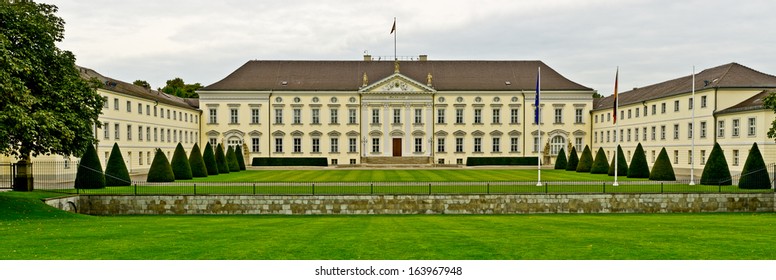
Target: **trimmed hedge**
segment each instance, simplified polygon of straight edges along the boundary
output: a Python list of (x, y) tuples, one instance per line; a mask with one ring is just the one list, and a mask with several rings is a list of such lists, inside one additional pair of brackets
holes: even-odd
[(229, 168), (226, 157), (224, 151), (223, 146), (219, 143), (216, 148), (215, 151), (215, 159), (219, 174), (224, 173), (229, 173)]
[[(618, 176), (627, 176), (628, 172), (628, 167), (627, 162), (622, 149), (620, 145), (618, 145), (617, 148), (617, 170)], [(614, 176), (615, 170), (614, 162), (614, 158), (613, 158), (607, 174), (610, 176)]]
[(715, 143), (703, 170), (702, 176), (700, 182), (701, 185), (732, 185), (732, 180), (728, 166), (722, 150), (718, 143)]
[(77, 171), (74, 187), (77, 189), (100, 189), (105, 187), (105, 178), (99, 158), (93, 145), (89, 144), (85, 152), (80, 161)]
[(609, 164), (607, 161), (606, 155), (603, 149), (604, 148), (599, 148), (595, 157), (595, 159), (591, 168), (590, 173), (593, 174), (605, 174), (608, 172), (609, 168)]
[(175, 178), (172, 168), (167, 158), (161, 149), (157, 149), (151, 166), (148, 173), (146, 182), (174, 182)]
[(561, 148), (558, 153), (555, 164), (554, 169), (558, 170), (562, 170), (565, 169), (568, 164), (567, 158), (565, 153), (564, 148)]
[(171, 163), (171, 167), (176, 180), (185, 180), (192, 179), (192, 173), (188, 158), (187, 157), (181, 143), (179, 142), (174, 152)]
[(523, 166), (538, 165), (538, 157), (468, 157), (466, 160), (466, 166), (472, 166), (495, 165), (504, 165)]
[(237, 146), (235, 153), (237, 160), (237, 162), (239, 166), (239, 170), (246, 170), (246, 167), (244, 158), (242, 150), (240, 146)]
[(577, 165), (578, 167), (579, 159), (575, 147), (572, 147), (570, 153), (567, 166), (566, 167), (566, 171), (576, 171)]
[(631, 163), (628, 169), (628, 173), (627, 178), (649, 178), (650, 173), (645, 153), (642, 146), (639, 142), (631, 159)]
[(252, 166), (328, 166), (327, 158), (305, 157), (307, 158), (297, 157), (290, 158), (276, 157), (271, 158), (261, 157), (254, 157), (252, 160)]
[(579, 163), (577, 166), (576, 172), (590, 172), (591, 168), (592, 168), (593, 160), (592, 154), (589, 147), (586, 145), (584, 149), (580, 158)]
[(654, 165), (649, 177), (650, 180), (663, 181), (675, 181), (676, 179), (675, 174), (665, 148), (662, 148), (660, 153), (657, 158)]
[(744, 189), (769, 189), (771, 185), (769, 174), (762, 156), (756, 143), (754, 143), (747, 157), (739, 182), (738, 187)]
[(204, 151), (203, 152), (203, 158), (207, 172), (208, 175), (217, 175), (219, 174), (214, 151), (210, 143), (208, 142), (205, 147)]
[(192, 177), (207, 177), (208, 173), (205, 162), (200, 151), (200, 148), (196, 142), (193, 146), (189, 156), (189, 164), (191, 169)]
[(226, 157), (227, 163), (230, 172), (239, 172), (240, 170), (234, 150), (232, 146), (227, 147)]
[(130, 177), (120, 149), (117, 143), (114, 143), (108, 161), (106, 165), (105, 176), (105, 186), (131, 186), (131, 179)]

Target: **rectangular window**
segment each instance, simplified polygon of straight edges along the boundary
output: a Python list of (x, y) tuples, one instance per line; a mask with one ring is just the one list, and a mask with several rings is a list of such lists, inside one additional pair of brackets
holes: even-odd
[(440, 124), (444, 124), (445, 122), (445, 109), (437, 109), (437, 123)]
[(689, 99), (688, 106), (688, 110), (692, 110), (694, 105), (694, 100), (691, 96)]
[(151, 129), (150, 127), (146, 127), (146, 141), (151, 141), (151, 135), (150, 130), (151, 132), (150, 128)]
[(598, 131), (594, 132), (594, 143), (598, 143), (598, 132), (596, 132)]
[(554, 123), (556, 124), (560, 124), (563, 122), (562, 117), (562, 109), (560, 108), (555, 108), (554, 111)]
[(575, 140), (575, 146), (576, 150), (582, 150), (583, 148), (583, 138), (581, 137), (576, 137)]
[(725, 130), (725, 121), (723, 120), (719, 120), (718, 123), (717, 129), (718, 129), (717, 133), (717, 137), (720, 138), (724, 138)]
[(655, 163), (656, 159), (655, 153), (656, 154), (655, 150), (652, 150), (651, 153), (652, 163)]
[(283, 124), (283, 109), (275, 109), (275, 124)]
[(393, 109), (393, 124), (400, 124), (401, 122), (401, 109)]
[(688, 164), (692, 164), (693, 162), (693, 155), (692, 151), (688, 151)]
[(283, 138), (275, 138), (275, 152), (278, 153), (282, 153), (283, 151)]
[(316, 108), (311, 110), (311, 123), (314, 124), (320, 124), (320, 109)]
[(652, 107), (652, 113), (650, 114), (655, 115), (656, 113), (656, 104), (653, 104)]
[(319, 153), (320, 151), (320, 139), (318, 138), (312, 138), (312, 153)]
[(475, 137), (474, 140), (474, 152), (477, 153), (482, 152), (481, 147), (482, 138), (478, 137)]
[(608, 123), (608, 121), (611, 121), (611, 113), (607, 113), (606, 116), (608, 117), (606, 118)]
[(422, 120), (422, 109), (420, 109), (416, 108), (415, 110), (414, 108), (414, 122), (415, 124), (419, 124), (423, 123)]
[(146, 115), (149, 115), (150, 117), (150, 105), (146, 105)]
[(640, 108), (635, 108), (635, 116), (637, 119), (640, 115)]
[(173, 120), (177, 120), (177, 116), (176, 111), (173, 110), (172, 112), (172, 116)]
[(673, 163), (676, 164), (678, 164), (679, 160), (679, 152), (678, 150), (674, 150), (674, 159)]
[(701, 150), (700, 153), (700, 165), (705, 165), (706, 159), (706, 157), (705, 150)]
[(694, 131), (693, 130), (693, 123), (688, 123), (688, 139), (691, 139), (693, 136)]
[(372, 109), (372, 124), (379, 124), (380, 122), (380, 120), (379, 109)]
[(251, 138), (251, 152), (255, 153), (259, 153), (260, 151), (260, 145), (259, 147), (260, 142), (260, 138), (256, 137), (252, 137), (254, 138)]
[(647, 127), (643, 127), (642, 132), (642, 141), (647, 141)]
[(293, 152), (296, 153), (300, 153), (302, 152), (301, 145), (301, 138), (296, 137), (298, 138), (293, 138)]
[(155, 142), (158, 141), (158, 133), (157, 133), (158, 131), (156, 127), (154, 129), (154, 140)]
[(138, 162), (139, 165), (143, 165), (143, 154), (144, 153), (140, 152), (137, 154), (139, 155)]
[(379, 153), (380, 149), (380, 138), (372, 138), (372, 153)]
[(539, 136), (535, 136), (534, 139), (533, 152), (535, 153), (539, 152), (540, 148)]
[(331, 138), (330, 141), (330, 152), (333, 153), (338, 153), (339, 151), (339, 143), (338, 138)]
[(495, 124), (499, 124), (500, 122), (500, 109), (492, 109), (492, 122)]
[(445, 138), (437, 138), (437, 152), (440, 153), (444, 153), (445, 151)]
[(143, 108), (143, 105), (140, 103), (138, 103), (138, 110), (137, 108), (138, 113), (142, 115), (143, 111), (142, 112)]
[(666, 135), (664, 134), (666, 134), (665, 130), (666, 126), (665, 125), (661, 125), (661, 129), (660, 132), (661, 136), (660, 138), (661, 140), (665, 140), (666, 139)]
[(653, 126), (651, 128), (651, 140), (656, 140), (656, 128), (657, 127)]
[(338, 124), (338, 109), (334, 108), (331, 108), (330, 111), (330, 123), (333, 124)]
[(664, 114), (666, 111), (666, 103), (664, 102), (662, 103), (661, 104), (661, 114)]
[(519, 123), (519, 109), (510, 109), (510, 122), (511, 124), (515, 124)]
[(733, 150), (733, 166), (738, 166), (739, 164), (739, 150)]
[(706, 123), (707, 122), (703, 121), (701, 122), (700, 123), (700, 137), (702, 138), (706, 138)]
[(216, 147), (218, 143), (217, 144), (217, 139), (215, 138), (209, 138), (209, 144), (210, 142), (211, 146)]
[(168, 119), (172, 118), (171, 117), (170, 114), (171, 114), (169, 109), (166, 110), (167, 118)]
[(701, 96), (701, 108), (706, 108), (707, 104), (707, 96)]
[(357, 122), (357, 110), (355, 109), (349, 109), (349, 124), (356, 124)]
[(474, 112), (474, 123), (477, 124), (481, 124), (482, 122), (482, 110), (480, 109), (475, 109)]
[(733, 119), (732, 122), (732, 136), (734, 137), (738, 137), (739, 135), (739, 123), (740, 123), (739, 119)]
[(158, 109), (155, 105), (154, 108), (154, 117), (158, 116), (157, 115), (157, 111)]
[(463, 124), (464, 122), (464, 110), (462, 109), (456, 109), (456, 124)]
[(748, 136), (756, 136), (756, 119), (754, 118), (749, 118), (748, 121)]
[(171, 131), (170, 129), (167, 129), (167, 142), (172, 142), (170, 135)]
[(598, 115), (594, 115), (594, 122), (597, 123), (598, 123)]
[(251, 111), (251, 124), (259, 124), (260, 122), (260, 110), (257, 108), (252, 108)]
[(628, 109), (627, 114), (627, 118), (630, 119), (631, 117), (631, 109)]
[(104, 135), (104, 139), (109, 139), (110, 137), (110, 127), (108, 122), (104, 122), (103, 125)]
[(673, 129), (674, 129), (673, 134), (673, 139), (679, 139), (679, 126), (678, 124), (674, 124)]
[(631, 129), (627, 129), (627, 141), (630, 142), (631, 140), (631, 134), (632, 136), (631, 132)]
[(132, 125), (127, 125), (127, 140), (132, 140)]
[(189, 114), (184, 114), (184, 120), (185, 122), (189, 122)]
[(517, 137), (511, 137), (510, 140), (510, 152), (518, 152), (519, 150), (519, 138)]
[(638, 141), (639, 139), (639, 130), (638, 128), (634, 128), (634, 141)]
[(238, 124), (238, 110), (233, 108), (231, 109), (230, 110), (230, 124)]
[(209, 124), (217, 124), (217, 109), (211, 109), (213, 108), (209, 109)]
[(679, 111), (679, 106), (680, 102), (679, 100), (675, 100), (674, 103), (674, 111), (677, 112)]
[(127, 101), (126, 104), (126, 108), (127, 112), (131, 112), (131, 101)]
[(356, 153), (357, 151), (357, 139), (355, 138), (349, 138), (349, 152), (352, 153)]
[(620, 129), (619, 134), (619, 141), (622, 142), (623, 142), (624, 138), (624, 133), (623, 129)]
[(114, 98), (114, 110), (119, 110), (119, 100), (118, 98)]
[(103, 97), (103, 108), (107, 108), (105, 109), (109, 108), (109, 98), (107, 97)]
[(492, 139), (492, 152), (496, 153), (500, 152), (500, 138), (495, 137), (493, 138)]
[(611, 135), (610, 131), (606, 131), (606, 142), (610, 142), (611, 137), (610, 137)]
[(301, 124), (301, 109), (297, 108), (294, 108), (293, 111), (293, 124)]
[(118, 123), (114, 124), (114, 138), (115, 140), (119, 140), (120, 138), (120, 127)]
[(464, 139), (460, 137), (456, 138), (456, 152), (459, 153), (463, 152), (463, 141)]
[(575, 109), (575, 123), (579, 124), (583, 123), (583, 109)]
[(414, 152), (417, 153), (421, 153), (422, 151), (422, 138), (414, 138)]

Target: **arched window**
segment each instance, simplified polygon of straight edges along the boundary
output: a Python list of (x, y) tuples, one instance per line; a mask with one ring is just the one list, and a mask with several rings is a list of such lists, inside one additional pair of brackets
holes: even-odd
[(233, 136), (229, 138), (228, 137), (227, 143), (228, 147), (232, 147), (234, 150), (238, 146), (242, 147), (242, 139), (237, 136)]
[(566, 146), (566, 140), (561, 135), (557, 135), (551, 138), (551, 155), (557, 155), (560, 149)]

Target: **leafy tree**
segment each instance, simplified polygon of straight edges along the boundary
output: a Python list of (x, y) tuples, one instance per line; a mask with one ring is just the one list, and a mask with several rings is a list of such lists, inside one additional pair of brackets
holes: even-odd
[(117, 143), (114, 143), (108, 161), (106, 165), (105, 174), (105, 186), (131, 186), (131, 179), (129, 175), (127, 167), (125, 163), (120, 149)]
[[(620, 145), (618, 145), (617, 148), (617, 157), (618, 155), (617, 162), (617, 169), (618, 176), (627, 176), (628, 172), (628, 166), (622, 149)], [(614, 168), (614, 158), (612, 161), (607, 174), (610, 176), (614, 176), (615, 171)]]
[(576, 172), (589, 172), (592, 167), (593, 159), (592, 154), (589, 147), (586, 145), (584, 149), (580, 158), (579, 163), (577, 166)]
[(769, 174), (762, 156), (756, 143), (754, 143), (745, 162), (739, 182), (738, 187), (744, 189), (768, 189), (771, 187), (771, 183)]
[(157, 149), (153, 160), (147, 176), (147, 182), (174, 182), (175, 178), (172, 168), (167, 158), (161, 149)]
[(150, 89), (151, 87), (149, 83), (147, 81), (143, 80), (136, 80), (132, 83), (135, 85), (143, 87), (147, 89)]
[(189, 163), (192, 173), (192, 177), (207, 177), (208, 175), (207, 168), (199, 147), (197, 143), (195, 143), (190, 153), (189, 158)]
[(161, 89), (162, 92), (184, 98), (198, 98), (198, 95), (195, 91), (203, 87), (200, 83), (190, 84), (185, 84), (183, 79), (177, 77), (171, 80), (167, 80), (165, 87)]
[(98, 118), (102, 110), (103, 99), (95, 90), (99, 83), (93, 83), (82, 78), (75, 64), (75, 56), (69, 51), (59, 49), (56, 44), (64, 39), (64, 21), (54, 14), (59, 10), (55, 5), (41, 4), (30, 1), (3, 1), (0, 5), (0, 154), (11, 156), (26, 160), (31, 156), (46, 154), (74, 155), (81, 156), (94, 141), (93, 126), (100, 126)]
[(219, 143), (216, 148), (215, 152), (216, 166), (217, 164), (219, 174), (224, 173), (229, 173), (230, 171), (228, 163), (225, 155), (224, 152), (223, 146)]
[(244, 158), (241, 147), (239, 146), (238, 145), (235, 152), (237, 159), (237, 160), (239, 167), (240, 170), (246, 170), (246, 167)]
[(650, 180), (663, 181), (675, 181), (676, 179), (675, 174), (665, 148), (662, 148), (656, 160), (649, 177)]
[(100, 189), (105, 187), (105, 178), (99, 158), (93, 145), (88, 145), (80, 161), (77, 172), (74, 187), (77, 189)]
[[(763, 99), (763, 103), (765, 107), (771, 109), (776, 113), (776, 91), (772, 91)], [(770, 126), (768, 133), (767, 131), (767, 136), (770, 138), (776, 138), (776, 117), (771, 123), (771, 128)]]
[(172, 170), (176, 180), (185, 180), (192, 179), (192, 173), (188, 158), (187, 157), (181, 143), (179, 142), (174, 152), (171, 163)]
[(566, 167), (566, 171), (576, 171), (579, 161), (579, 160), (575, 147), (572, 147), (570, 153), (567, 166)]
[(636, 148), (632, 157), (630, 165), (628, 169), (628, 173), (627, 178), (649, 178), (650, 173), (645, 153), (641, 144), (639, 143)]
[(609, 164), (607, 161), (606, 155), (603, 149), (604, 148), (599, 148), (595, 157), (595, 159), (591, 168), (590, 173), (595, 174), (606, 174), (609, 169)]
[(215, 154), (212, 147), (210, 143), (207, 143), (203, 152), (203, 160), (204, 160), (208, 175), (219, 175), (217, 163), (215, 158)]
[(228, 167), (230, 172), (238, 172), (240, 171), (239, 164), (236, 157), (234, 150), (232, 146), (229, 146), (227, 150), (226, 157)]
[(725, 158), (724, 153), (718, 143), (715, 144), (704, 167), (700, 183), (702, 185), (732, 185), (732, 178)]

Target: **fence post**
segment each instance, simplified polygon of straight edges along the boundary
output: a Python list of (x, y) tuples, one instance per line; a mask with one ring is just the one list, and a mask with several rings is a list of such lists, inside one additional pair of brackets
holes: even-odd
[(370, 182), (370, 195), (373, 195), (374, 194), (373, 187), (373, 183)]
[(194, 190), (194, 195), (198, 194), (197, 193), (196, 184), (197, 183), (193, 184)]
[(664, 193), (664, 188), (663, 184), (665, 183), (662, 182), (660, 183), (661, 187), (661, 193)]
[(432, 190), (431, 183), (429, 183), (429, 195), (433, 194), (432, 193)]
[(137, 196), (137, 184), (135, 181), (134, 186), (134, 195)]
[(254, 182), (252, 187), (253, 195), (257, 194), (256, 193), (256, 185)]
[(545, 187), (545, 194), (548, 194), (548, 184), (547, 186), (546, 181), (544, 185)]
[(490, 185), (488, 181), (486, 190), (487, 194), (490, 194), (489, 187)]
[(312, 195), (315, 195), (315, 185), (316, 184), (312, 183)]
[(606, 183), (604, 183), (606, 182), (602, 183), (603, 189), (603, 193), (606, 193)]

